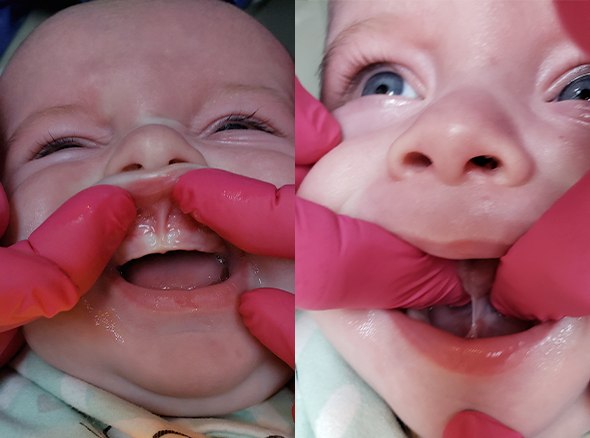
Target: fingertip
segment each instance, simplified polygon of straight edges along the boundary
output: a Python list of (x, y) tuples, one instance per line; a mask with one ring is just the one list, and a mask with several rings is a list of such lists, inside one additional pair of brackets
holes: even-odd
[(493, 418), (481, 412), (473, 410), (464, 410), (454, 415), (446, 426), (444, 431), (443, 438), (458, 438), (469, 437), (492, 438), (522, 438), (521, 434), (512, 429)]
[(323, 104), (313, 96), (296, 80), (295, 106), (296, 144), (296, 163), (299, 165), (312, 165), (335, 146), (340, 143), (342, 136), (339, 124), (329, 111), (325, 108)]

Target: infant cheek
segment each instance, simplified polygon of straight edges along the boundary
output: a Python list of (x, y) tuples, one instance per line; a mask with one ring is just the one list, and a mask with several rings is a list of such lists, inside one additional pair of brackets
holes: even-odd
[(358, 212), (356, 206), (358, 201), (384, 170), (377, 165), (380, 158), (378, 153), (373, 149), (371, 154), (365, 152), (366, 146), (358, 142), (343, 142), (319, 160), (312, 168), (303, 181), (297, 193), (300, 197), (317, 203), (339, 213), (345, 213), (355, 217)]
[(249, 282), (249, 289), (260, 288), (274, 288), (283, 290), (294, 294), (294, 264), (292, 260), (263, 256), (247, 255), (251, 264), (251, 268)]

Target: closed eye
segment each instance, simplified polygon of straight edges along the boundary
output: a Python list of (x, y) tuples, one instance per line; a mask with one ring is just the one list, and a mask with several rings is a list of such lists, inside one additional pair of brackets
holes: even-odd
[(51, 140), (43, 143), (39, 149), (33, 157), (33, 160), (42, 158), (57, 152), (64, 149), (73, 148), (79, 148), (83, 147), (77, 139), (71, 137), (59, 138), (56, 139), (51, 136)]
[(261, 119), (255, 116), (255, 112), (249, 115), (239, 114), (232, 114), (219, 121), (213, 128), (213, 132), (219, 132), (233, 130), (256, 130), (266, 132), (271, 134), (275, 134), (275, 130), (269, 125), (267, 121)]

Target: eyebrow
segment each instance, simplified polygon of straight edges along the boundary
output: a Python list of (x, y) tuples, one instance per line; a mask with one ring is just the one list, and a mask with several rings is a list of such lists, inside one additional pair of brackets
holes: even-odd
[(254, 85), (235, 83), (230, 83), (223, 87), (225, 91), (236, 92), (245, 92), (255, 94), (263, 94), (272, 96), (275, 100), (292, 105), (294, 104), (294, 98), (292, 93), (280, 91), (272, 87), (261, 85)]
[(362, 20), (358, 20), (354, 22), (337, 34), (333, 41), (328, 44), (325, 49), (318, 70), (321, 82), (323, 83), (323, 79), (334, 55), (342, 46), (346, 45), (347, 41), (353, 39), (357, 35), (362, 33), (369, 29), (373, 30), (378, 26), (385, 24), (389, 25), (391, 20), (395, 20), (400, 18), (397, 14), (389, 13), (384, 16), (374, 17), (370, 17)]
[(21, 135), (23, 131), (25, 131), (38, 120), (49, 117), (68, 115), (81, 110), (81, 107), (77, 105), (61, 105), (47, 108), (34, 112), (26, 117), (18, 126), (10, 137), (6, 140), (6, 149), (10, 148), (17, 140)]

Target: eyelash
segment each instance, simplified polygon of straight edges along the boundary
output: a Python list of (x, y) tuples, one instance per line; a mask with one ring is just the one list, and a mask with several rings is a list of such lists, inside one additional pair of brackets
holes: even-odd
[(252, 129), (262, 131), (271, 134), (277, 134), (277, 131), (271, 126), (269, 120), (256, 116), (256, 111), (248, 115), (242, 114), (231, 114), (215, 124), (212, 129), (214, 133), (225, 131), (232, 129), (223, 128), (227, 125), (236, 124), (243, 124), (246, 129)]
[(365, 74), (366, 73), (373, 70), (390, 65), (386, 60), (368, 56), (364, 53), (361, 53), (349, 60), (348, 64), (344, 68), (344, 70), (341, 74), (342, 82), (343, 86), (341, 87), (342, 91), (341, 96), (348, 96), (359, 84)]
[(55, 138), (49, 133), (50, 140), (47, 140), (39, 144), (37, 151), (33, 157), (33, 160), (39, 159), (47, 156), (51, 154), (70, 147), (83, 147), (78, 140), (72, 137)]
[[(224, 127), (231, 124), (243, 124), (246, 130), (253, 129), (275, 135), (280, 135), (270, 124), (268, 120), (259, 117), (255, 117), (256, 111), (248, 115), (240, 114), (231, 114), (214, 125), (213, 131), (215, 133), (233, 129), (225, 128)], [(49, 133), (50, 139), (41, 142), (35, 150), (37, 150), (33, 157), (33, 160), (40, 159), (66, 148), (71, 147), (83, 147), (77, 139), (73, 137), (55, 138)]]

